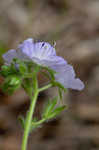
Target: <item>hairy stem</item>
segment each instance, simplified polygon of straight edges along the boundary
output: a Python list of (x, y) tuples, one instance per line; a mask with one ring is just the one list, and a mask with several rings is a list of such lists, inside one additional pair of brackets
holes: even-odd
[[(53, 84), (49, 84), (39, 89), (38, 86), (38, 82), (36, 78), (35, 78), (34, 83), (34, 93), (33, 91), (34, 95), (32, 96), (31, 97), (31, 102), (29, 111), (28, 111), (25, 123), (24, 132), (22, 143), (22, 147), (21, 150), (26, 150), (27, 148), (28, 137), (30, 132), (31, 126), (32, 125), (36, 126), (35, 125), (37, 126), (41, 124), (46, 120), (44, 119), (43, 119), (34, 124), (32, 124), (32, 119), (35, 107), (39, 92), (41, 92), (53, 86), (51, 85)], [(37, 74), (35, 74), (34, 77), (36, 77), (35, 75)]]
[(32, 99), (31, 100), (30, 108), (27, 114), (27, 118), (26, 119), (24, 132), (22, 144), (22, 150), (26, 150), (27, 148), (27, 143), (30, 130), (32, 118), (34, 111), (36, 103), (36, 102), (38, 95), (38, 90), (36, 90)]
[(39, 92), (41, 92), (53, 86), (51, 85), (53, 84), (49, 84), (39, 89)]

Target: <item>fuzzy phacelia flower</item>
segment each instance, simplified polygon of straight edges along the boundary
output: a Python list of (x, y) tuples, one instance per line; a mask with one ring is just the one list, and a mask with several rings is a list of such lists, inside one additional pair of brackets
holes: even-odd
[(84, 84), (83, 83), (80, 79), (75, 77), (75, 72), (72, 66), (67, 63), (62, 57), (56, 55), (56, 53), (55, 48), (48, 43), (46, 42), (34, 42), (32, 38), (30, 38), (26, 40), (18, 46), (17, 50), (12, 49), (8, 51), (8, 52), (3, 55), (3, 59), (5, 60), (6, 64), (10, 65), (13, 59), (16, 58), (23, 60), (25, 60), (32, 61), (42, 66), (46, 66), (52, 69), (57, 72), (55, 75), (55, 77), (56, 81), (60, 82), (65, 88), (69, 88), (78, 90), (82, 90), (84, 88)]

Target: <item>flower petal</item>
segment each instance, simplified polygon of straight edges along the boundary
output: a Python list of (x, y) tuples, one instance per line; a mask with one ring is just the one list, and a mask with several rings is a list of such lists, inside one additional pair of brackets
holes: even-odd
[(82, 81), (78, 78), (75, 79), (75, 77), (73, 81), (72, 79), (69, 83), (68, 88), (77, 89), (78, 90), (82, 90), (84, 87), (84, 85)]
[(25, 40), (23, 43), (18, 46), (18, 48), (17, 53), (19, 58), (22, 59), (31, 59), (34, 55), (34, 46), (33, 39), (29, 38), (30, 39)]
[(52, 56), (55, 56), (56, 54), (55, 48), (50, 45), (49, 43), (45, 42), (38, 42), (36, 43), (35, 44), (35, 56), (39, 58), (40, 59), (47, 59)]
[(10, 50), (6, 53), (3, 55), (3, 58), (7, 64), (10, 64), (11, 63), (13, 59), (18, 57), (16, 51), (17, 50), (12, 49)]
[(59, 68), (59, 67), (67, 64), (67, 62), (61, 57), (57, 56), (54, 56), (50, 57), (47, 59), (48, 58), (44, 59), (40, 59), (36, 57), (33, 57), (32, 59), (34, 62), (43, 66), (47, 66), (50, 67), (50, 68), (55, 70), (55, 68)]
[(55, 76), (56, 80), (62, 84), (63, 84), (65, 88), (70, 88), (78, 90), (82, 90), (84, 88), (84, 84), (83, 83), (80, 79), (76, 78), (75, 79), (75, 74), (74, 70), (72, 66), (67, 64), (68, 65), (63, 66), (60, 68), (58, 68), (60, 69), (55, 71), (58, 72)]

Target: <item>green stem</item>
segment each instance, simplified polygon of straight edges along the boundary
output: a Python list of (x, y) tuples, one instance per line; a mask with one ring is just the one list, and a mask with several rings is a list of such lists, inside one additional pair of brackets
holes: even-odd
[(39, 89), (39, 92), (41, 92), (53, 86), (52, 85), (51, 83)]
[(30, 129), (31, 125), (32, 118), (34, 111), (35, 106), (38, 95), (38, 90), (36, 90), (33, 97), (31, 101), (30, 109), (27, 115), (25, 126), (23, 138), (22, 145), (22, 150), (26, 150), (27, 146), (27, 143)]
[[(52, 85), (52, 84), (47, 85), (39, 89), (38, 90), (38, 86), (37, 79), (35, 79), (35, 85), (34, 90), (35, 88), (34, 93), (34, 94), (31, 98), (31, 102), (29, 111), (28, 111), (26, 120), (25, 125), (23, 138), (22, 145), (22, 149), (20, 150), (26, 150), (27, 148), (27, 143), (30, 130), (31, 126), (32, 118), (34, 111), (37, 99), (39, 92), (43, 91), (53, 86)], [(32, 125), (37, 125), (35, 126), (39, 125), (45, 121), (45, 119), (43, 119), (34, 124)]]
[(32, 123), (33, 126), (37, 126), (45, 122), (46, 119), (44, 118), (39, 121)]

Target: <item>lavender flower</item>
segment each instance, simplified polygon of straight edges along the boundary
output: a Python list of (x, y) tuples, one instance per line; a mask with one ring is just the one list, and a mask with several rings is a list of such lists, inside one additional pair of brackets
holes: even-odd
[(30, 38), (26, 40), (23, 43), (18, 46), (17, 50), (12, 49), (8, 51), (8, 52), (3, 55), (3, 58), (8, 65), (10, 65), (13, 59), (14, 58), (18, 58), (22, 60), (25, 60), (32, 61), (43, 66), (47, 66), (52, 69), (56, 71), (57, 72), (55, 76), (56, 81), (60, 82), (66, 88), (70, 88), (74, 89), (81, 90), (84, 88), (84, 84), (83, 83), (80, 79), (76, 78), (75, 79), (75, 74), (74, 70), (72, 66), (68, 64), (67, 63), (62, 57), (56, 55), (56, 53), (55, 48), (50, 45), (49, 43), (45, 42), (38, 42), (34, 43), (33, 39)]

